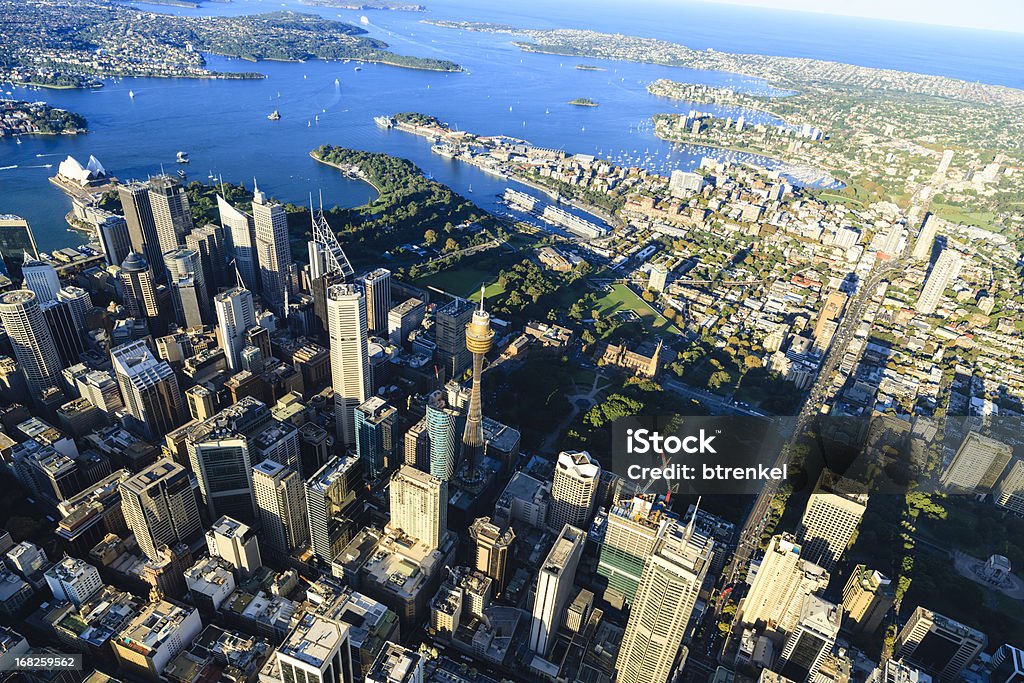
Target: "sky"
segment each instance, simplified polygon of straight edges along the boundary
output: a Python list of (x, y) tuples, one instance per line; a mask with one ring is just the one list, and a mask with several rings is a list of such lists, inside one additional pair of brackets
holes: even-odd
[(888, 20), (1024, 33), (1024, 1), (1019, 0), (787, 0), (704, 0), (710, 2), (809, 12), (814, 12)]

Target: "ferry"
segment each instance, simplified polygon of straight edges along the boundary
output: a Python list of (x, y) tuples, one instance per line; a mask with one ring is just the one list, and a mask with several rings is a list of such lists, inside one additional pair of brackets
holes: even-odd
[(366, 25), (368, 25), (370, 22), (367, 16), (363, 15), (362, 15), (359, 20), (361, 24)]
[(178, 151), (176, 155), (176, 163), (181, 164), (186, 164), (190, 163), (189, 154), (183, 151)]
[(395, 123), (394, 119), (388, 116), (375, 116), (373, 119), (376, 125), (381, 128), (388, 129), (394, 127)]
[(277, 121), (281, 119), (281, 116), (278, 110), (274, 110), (267, 118), (272, 121)]
[(437, 154), (443, 158), (450, 159), (454, 158), (457, 154), (457, 150), (448, 145), (439, 144), (431, 146), (431, 151), (436, 154)]

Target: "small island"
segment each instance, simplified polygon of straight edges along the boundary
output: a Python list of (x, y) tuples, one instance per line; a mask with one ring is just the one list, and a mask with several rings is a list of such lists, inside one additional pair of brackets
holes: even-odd
[(584, 98), (580, 97), (582, 98), (577, 98), (568, 102), (568, 104), (576, 106), (587, 107), (596, 107), (600, 104), (588, 98)]
[(72, 135), (86, 132), (86, 119), (80, 115), (50, 106), (42, 102), (31, 103), (23, 101), (0, 101), (0, 138), (27, 135)]
[(606, 69), (598, 66), (586, 64), (577, 64), (575, 68), (578, 70), (591, 71), (606, 71)]

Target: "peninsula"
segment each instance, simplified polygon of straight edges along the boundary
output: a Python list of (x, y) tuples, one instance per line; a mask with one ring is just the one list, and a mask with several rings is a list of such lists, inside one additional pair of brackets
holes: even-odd
[(3, 101), (0, 105), (0, 138), (27, 135), (72, 135), (86, 132), (87, 126), (85, 118), (75, 113), (52, 107), (43, 102)]
[[(72, 6), (38, 0), (0, 0), (0, 15), (20, 30), (3, 34), (5, 44), (0, 50), (0, 81), (51, 87), (93, 87), (104, 77), (219, 78), (259, 79), (265, 76), (255, 72), (219, 72), (208, 68), (204, 53), (257, 61), (351, 60), (438, 71), (461, 71), (460, 65), (447, 60), (401, 55), (389, 51), (386, 43), (366, 36), (366, 31), (358, 26), (302, 13), (283, 11), (255, 15), (199, 17), (162, 14), (98, 0), (79, 0)], [(51, 26), (62, 26), (61, 32), (50, 31)]]

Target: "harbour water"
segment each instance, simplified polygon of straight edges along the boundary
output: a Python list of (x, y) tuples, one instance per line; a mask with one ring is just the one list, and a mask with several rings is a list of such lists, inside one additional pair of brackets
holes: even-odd
[[(426, 13), (351, 11), (303, 6), (294, 0), (236, 0), (230, 3), (205, 3), (198, 10), (160, 6), (159, 11), (187, 14), (239, 14), (290, 8), (356, 23), (368, 13), (370, 35), (388, 42), (396, 52), (453, 59), (467, 72), (447, 74), (380, 66), (311, 61), (306, 63), (250, 62), (209, 57), (210, 67), (219, 70), (257, 70), (269, 76), (263, 81), (122, 79), (90, 91), (34, 90), (4, 86), (17, 99), (44, 100), (86, 116), (90, 130), (87, 135), (0, 141), (0, 213), (16, 213), (29, 218), (41, 249), (48, 250), (83, 241), (83, 237), (68, 232), (63, 218), (70, 204), (46, 179), (68, 153), (83, 161), (94, 154), (112, 174), (124, 179), (177, 170), (176, 152), (189, 153), (188, 179), (206, 182), (209, 174), (250, 185), (254, 174), (263, 188), (278, 200), (305, 203), (310, 192), (323, 191), (326, 204), (357, 206), (373, 198), (373, 190), (309, 159), (308, 151), (324, 143), (402, 155), (484, 208), (497, 209), (497, 197), (510, 183), (430, 152), (428, 140), (374, 125), (373, 115), (413, 110), (431, 114), (462, 130), (519, 137), (538, 145), (598, 155), (665, 174), (676, 168), (691, 169), (707, 152), (666, 143), (654, 137), (650, 122), (652, 113), (688, 111), (690, 105), (652, 97), (645, 86), (658, 77), (770, 93), (766, 83), (732, 74), (520, 52), (508, 35), (454, 31), (420, 23), (427, 18), (491, 21), (538, 27), (565, 26), (660, 37), (699, 47), (836, 59), (875, 66), (880, 58), (886, 65), (1020, 86), (1021, 74), (989, 66), (997, 62), (1020, 63), (1006, 58), (1006, 51), (1024, 53), (1020, 45), (1001, 47), (998, 39), (966, 41), (980, 51), (960, 62), (946, 54), (943, 62), (917, 64), (919, 49), (953, 29), (906, 29), (888, 56), (874, 53), (893, 33), (894, 25), (856, 20), (861, 29), (854, 40), (824, 40), (839, 31), (836, 18), (721, 7), (703, 3), (672, 3), (684, 13), (665, 5), (588, 7), (560, 3), (430, 2)], [(820, 28), (791, 32), (785, 41), (769, 31), (779, 14)], [(567, 102), (579, 96), (597, 100), (599, 107), (574, 107)], [(578, 70), (576, 63), (599, 64), (605, 71)], [(273, 110), (280, 110), (281, 121), (267, 120)]]

